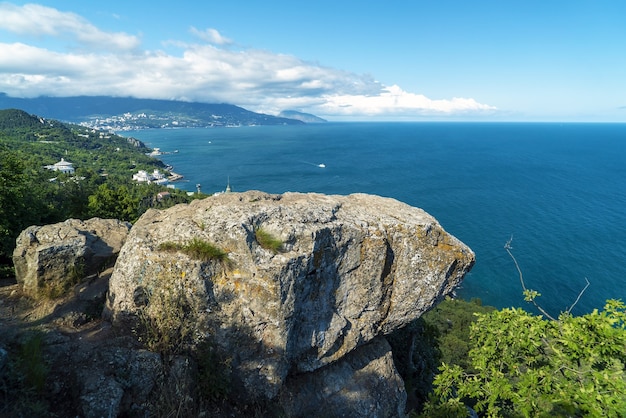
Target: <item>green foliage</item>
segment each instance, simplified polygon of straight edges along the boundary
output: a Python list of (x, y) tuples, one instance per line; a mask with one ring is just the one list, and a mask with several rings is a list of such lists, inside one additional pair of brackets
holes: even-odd
[(178, 251), (182, 252), (192, 258), (202, 261), (214, 260), (228, 262), (228, 253), (220, 248), (206, 241), (194, 237), (191, 241), (185, 244), (181, 244), (168, 241), (159, 245), (158, 250), (165, 251), (174, 252)]
[(88, 210), (90, 215), (94, 217), (118, 219), (133, 221), (138, 218), (138, 199), (132, 195), (128, 187), (124, 185), (114, 188), (105, 183), (99, 186), (93, 194), (88, 197)]
[(626, 306), (621, 301), (609, 300), (602, 311), (597, 311), (578, 317), (563, 313), (555, 322), (530, 314), (521, 309), (505, 309), (480, 316), (470, 328), (471, 348), (469, 352), (472, 373), (457, 365), (444, 365), (435, 380), (435, 399), (425, 408), (425, 414), (447, 407), (460, 406), (462, 402), (468, 403), (479, 412), (487, 416), (595, 416), (624, 417), (626, 409)]
[(541, 296), (541, 294), (535, 290), (525, 289), (523, 292), (524, 300), (528, 302), (532, 302), (536, 300), (535, 299)]
[(470, 348), (470, 340), (469, 335), (470, 329), (470, 325), (475, 322), (477, 318), (476, 314), (492, 312), (495, 308), (490, 306), (483, 306), (480, 299), (473, 299), (469, 302), (461, 299), (455, 299), (447, 298), (430, 311), (423, 316), (425, 323), (437, 329), (437, 334), (436, 341), (441, 354), (441, 361), (447, 364), (453, 364), (458, 365), (465, 369), (469, 369), (468, 353)]
[(0, 261), (11, 257), (17, 236), (25, 227), (38, 222), (45, 218), (46, 208), (42, 201), (46, 193), (46, 185), (40, 183), (41, 178), (27, 166), (22, 152), (13, 151), (5, 147), (0, 143)]
[(18, 367), (24, 377), (24, 384), (26, 388), (31, 388), (40, 393), (44, 388), (48, 370), (43, 358), (43, 334), (39, 332), (35, 332), (27, 338), (21, 346), (18, 353)]
[(216, 401), (224, 399), (229, 395), (232, 385), (231, 376), (231, 358), (226, 357), (223, 353), (220, 352), (210, 340), (204, 340), (198, 345), (194, 356), (198, 365), (198, 387), (199, 395), (204, 399), (212, 401)]
[(6, 279), (10, 278), (15, 277), (15, 270), (13, 266), (4, 266), (0, 265), (0, 280)]
[(283, 242), (264, 229), (262, 228), (255, 228), (255, 238), (258, 244), (263, 248), (276, 253), (280, 252), (283, 246)]
[(43, 346), (43, 333), (35, 331), (25, 335), (25, 339), (14, 347), (9, 347), (9, 355), (7, 363), (0, 371), (0, 412), (0, 416), (48, 416), (48, 406), (43, 399), (43, 394), (48, 373), (48, 367), (44, 359)]
[(17, 109), (5, 109), (0, 115), (0, 130), (9, 130), (35, 128), (39, 128), (43, 124), (39, 118)]
[(447, 298), (430, 311), (404, 328), (396, 331), (387, 337), (392, 349), (395, 364), (404, 381), (408, 397), (407, 404), (409, 409), (419, 412), (432, 390), (432, 383), (442, 361), (451, 364), (457, 364), (464, 368), (469, 367), (467, 356), (469, 351), (469, 327), (476, 319), (476, 313), (485, 313), (493, 311), (495, 307), (483, 306), (479, 298), (469, 302), (459, 299)]
[(216, 246), (206, 241), (196, 238), (194, 238), (183, 247), (183, 252), (193, 258), (203, 261), (215, 260), (224, 261), (228, 260), (228, 253)]

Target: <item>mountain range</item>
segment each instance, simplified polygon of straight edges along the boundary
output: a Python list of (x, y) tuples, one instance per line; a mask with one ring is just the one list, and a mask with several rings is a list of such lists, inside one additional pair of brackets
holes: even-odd
[(0, 93), (0, 109), (16, 108), (40, 116), (99, 129), (118, 131), (153, 128), (198, 127), (271, 125), (294, 125), (324, 121), (316, 116), (294, 111), (288, 111), (278, 116), (256, 113), (235, 105), (222, 103), (218, 104), (152, 99), (140, 99), (128, 97), (93, 96), (55, 97), (44, 96), (33, 98), (19, 98), (11, 97), (4, 93)]

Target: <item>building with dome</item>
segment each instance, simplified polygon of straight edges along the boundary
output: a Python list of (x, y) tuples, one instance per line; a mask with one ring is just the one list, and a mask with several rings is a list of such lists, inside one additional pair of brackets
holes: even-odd
[(66, 174), (74, 174), (75, 170), (72, 163), (61, 158), (61, 160), (53, 165), (49, 165), (45, 166), (45, 168), (53, 171), (57, 171)]

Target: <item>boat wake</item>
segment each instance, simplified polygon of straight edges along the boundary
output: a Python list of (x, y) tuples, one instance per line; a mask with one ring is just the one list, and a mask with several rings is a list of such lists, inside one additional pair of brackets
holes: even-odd
[(316, 164), (314, 163), (304, 161), (304, 163), (321, 168), (326, 168), (326, 165), (323, 163)]

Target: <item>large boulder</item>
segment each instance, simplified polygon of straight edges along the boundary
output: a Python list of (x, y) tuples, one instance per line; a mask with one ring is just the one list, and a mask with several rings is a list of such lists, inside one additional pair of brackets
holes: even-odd
[[(273, 195), (252, 191), (244, 193), (226, 193), (161, 211), (149, 210), (134, 225), (120, 254), (111, 278), (105, 313), (118, 325), (136, 326), (177, 344), (193, 344), (206, 339), (228, 358), (236, 393), (247, 399), (274, 399), (288, 393), (291, 400), (283, 402), (291, 415), (298, 416), (296, 405), (311, 405), (306, 391), (285, 388), (285, 382), (306, 382), (306, 374), (325, 373), (317, 379), (347, 390), (371, 388), (379, 392), (382, 386), (362, 378), (364, 372), (381, 377), (397, 405), (384, 410), (402, 410), (404, 397), (398, 395), (397, 374), (389, 360), (388, 346), (377, 339), (415, 320), (454, 289), (474, 263), (474, 254), (469, 248), (445, 231), (434, 218), (423, 211), (392, 199), (362, 194), (343, 196), (291, 193)], [(210, 243), (228, 253), (227, 259), (217, 257), (204, 259), (181, 250), (190, 244)], [(260, 244), (261, 231), (283, 242), (280, 249)], [(174, 323), (177, 336), (162, 335), (172, 329)], [(349, 383), (349, 374), (365, 384)], [(388, 366), (367, 365), (373, 359)], [(342, 378), (334, 378), (334, 370), (341, 371)], [(355, 401), (358, 408), (365, 408), (364, 403)], [(364, 394), (351, 393), (357, 400)]]
[(35, 295), (43, 288), (53, 288), (68, 281), (75, 281), (99, 271), (112, 262), (121, 249), (128, 235), (131, 224), (113, 219), (93, 218), (85, 221), (70, 219), (60, 223), (42, 226), (30, 226), (18, 236), (13, 256), (17, 282), (23, 284), (24, 291), (28, 294)]

